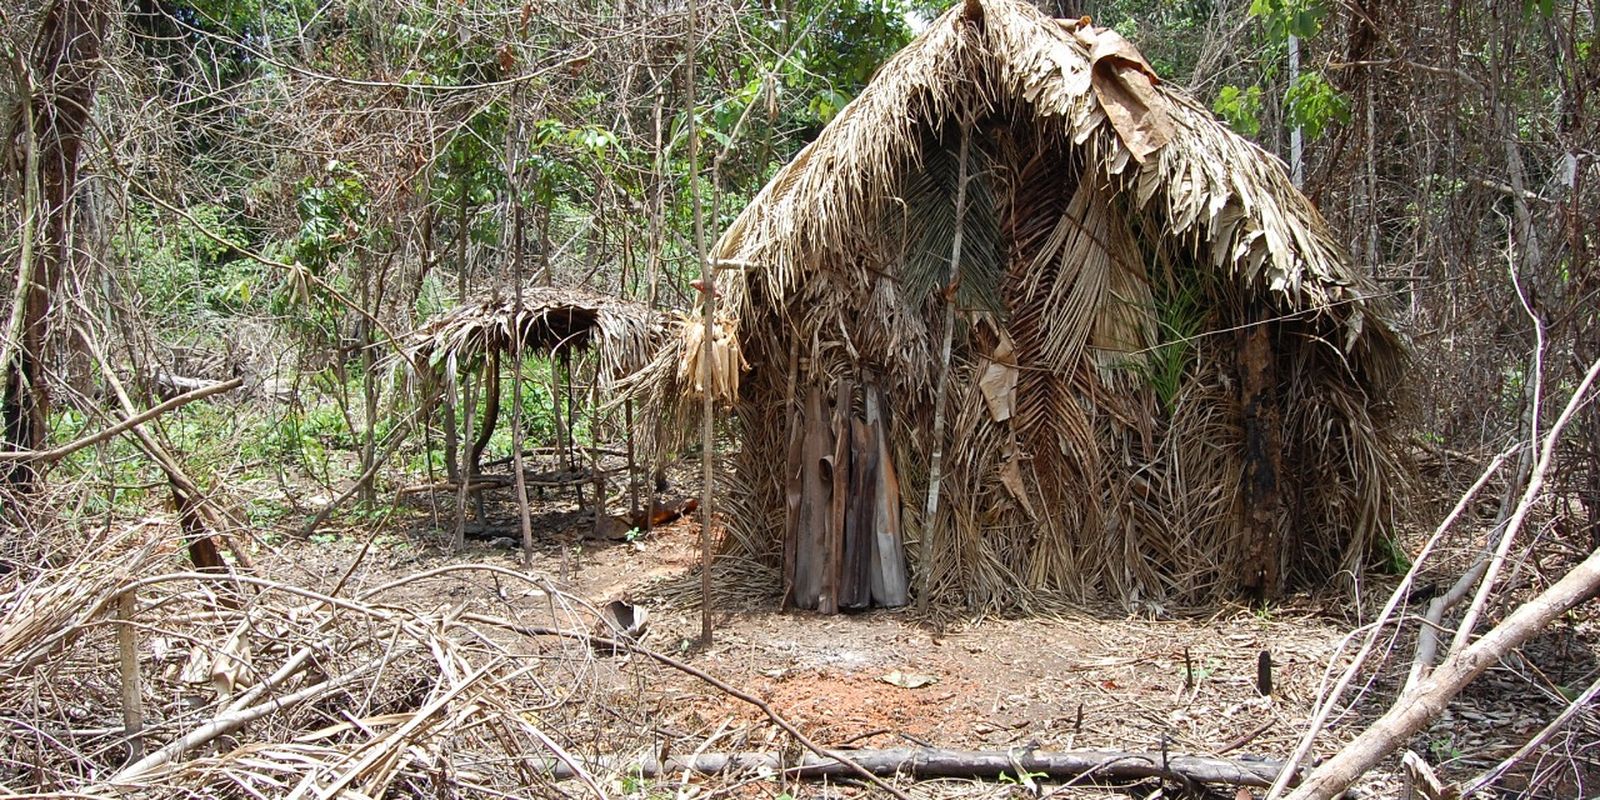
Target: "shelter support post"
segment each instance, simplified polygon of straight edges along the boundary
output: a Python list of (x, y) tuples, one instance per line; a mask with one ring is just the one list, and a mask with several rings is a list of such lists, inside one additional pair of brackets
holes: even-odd
[(637, 518), (640, 512), (639, 495), (639, 481), (634, 424), (633, 400), (630, 396), (624, 403), (624, 426), (629, 496), (629, 519)]
[(1277, 379), (1269, 309), (1260, 300), (1252, 300), (1249, 309), (1249, 323), (1236, 332), (1236, 354), (1244, 446), (1241, 526), (1244, 539), (1241, 587), (1264, 600), (1281, 595), (1283, 583), (1284, 518), (1280, 484), (1282, 461), (1282, 418), (1275, 392)]

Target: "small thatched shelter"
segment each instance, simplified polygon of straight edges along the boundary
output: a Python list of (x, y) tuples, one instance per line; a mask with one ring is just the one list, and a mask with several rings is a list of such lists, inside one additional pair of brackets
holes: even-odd
[[(727, 548), (785, 567), (792, 601), (822, 606), (795, 567), (808, 547), (821, 547), (825, 596), (857, 519), (858, 487), (833, 480), (847, 510), (809, 513), (830, 499), (829, 474), (863, 458), (856, 444), (834, 447), (880, 403), (913, 578), (935, 602), (1015, 610), (1052, 598), (1122, 605), (1205, 603), (1232, 594), (1270, 595), (1358, 572), (1377, 537), (1386, 535), (1394, 467), (1386, 431), (1388, 399), (1404, 362), (1403, 348), (1364, 277), (1350, 266), (1317, 210), (1292, 185), (1279, 161), (1232, 132), (1186, 94), (1162, 84), (1131, 44), (1085, 20), (1058, 21), (1017, 0), (967, 0), (884, 65), (864, 92), (758, 194), (714, 247), (719, 305), (750, 368), (733, 403), (742, 446), (731, 471)], [(668, 365), (683, 355), (668, 348), (652, 373), (672, 387)], [(820, 474), (806, 460), (827, 455)]]
[[(485, 394), (485, 412), (466, 459), (474, 474), (496, 427), (500, 403), (500, 373), (503, 359), (537, 354), (557, 359), (565, 366), (567, 391), (565, 415), (561, 411), (561, 396), (552, 397), (559, 435), (563, 415), (567, 419), (568, 441), (559, 444), (571, 462), (570, 428), (574, 412), (571, 394), (570, 355), (576, 352), (593, 352), (593, 382), (599, 393), (610, 394), (615, 381), (637, 371), (651, 359), (661, 345), (665, 328), (659, 314), (642, 304), (586, 290), (533, 285), (522, 289), (520, 304), (515, 292), (502, 290), (450, 310), (424, 323), (408, 336), (398, 357), (422, 383), (426, 403), (436, 402), (440, 393), (453, 390), (458, 374), (480, 371)], [(455, 481), (456, 464), (451, 447), (450, 468)]]
[(524, 353), (556, 354), (595, 347), (603, 382), (635, 371), (653, 356), (663, 329), (658, 315), (642, 304), (585, 290), (540, 286), (524, 287), (520, 307), (513, 292), (503, 290), (452, 309), (419, 326), (408, 338), (401, 355), (410, 364), (459, 369), (482, 358), (510, 353), (517, 342)]

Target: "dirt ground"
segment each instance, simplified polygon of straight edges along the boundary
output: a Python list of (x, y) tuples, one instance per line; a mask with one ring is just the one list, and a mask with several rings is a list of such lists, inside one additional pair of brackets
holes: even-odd
[[(714, 645), (699, 648), (699, 608), (683, 601), (698, 558), (698, 524), (681, 519), (634, 541), (604, 542), (585, 538), (582, 516), (555, 514), (538, 518), (538, 554), (528, 571), (549, 575), (557, 587), (595, 603), (622, 597), (650, 611), (645, 645), (677, 657), (761, 699), (823, 746), (872, 748), (920, 745), (955, 748), (1056, 750), (1090, 748), (1284, 758), (1293, 748), (1331, 666), (1343, 666), (1359, 615), (1340, 601), (1299, 598), (1263, 609), (1225, 608), (1209, 618), (1141, 619), (1085, 614), (1054, 618), (974, 619), (933, 626), (911, 608), (834, 616), (778, 611), (776, 596), (759, 590), (735, 592), (716, 609)], [(1572, 675), (1539, 675), (1551, 691), (1534, 690), (1526, 661), (1497, 666), (1413, 747), (1449, 776), (1475, 775), (1509, 753), (1560, 709), (1560, 688), (1596, 663), (1600, 633), (1590, 621), (1575, 620), (1535, 646), (1562, 651)], [(378, 527), (279, 543), (262, 566), (303, 583), (330, 585), (346, 574), (349, 592), (452, 563), (476, 563), (523, 571), (514, 518), (504, 511), (476, 529), (464, 552), (449, 554), (421, 508)], [(681, 735), (726, 749), (780, 748), (786, 744), (758, 709), (685, 674), (658, 669), (646, 685), (635, 686), (658, 712), (647, 723), (664, 736)], [(538, 615), (539, 594), (510, 589), (493, 573), (453, 572), (393, 600), (507, 615)], [(1314, 754), (1324, 757), (1387, 706), (1401, 677), (1390, 667), (1369, 676), (1360, 697), (1319, 742)], [(1393, 768), (1375, 773), (1360, 788), (1364, 796), (1394, 796), (1399, 780)], [(1273, 694), (1263, 698), (1257, 692), (1258, 658), (1271, 656)]]

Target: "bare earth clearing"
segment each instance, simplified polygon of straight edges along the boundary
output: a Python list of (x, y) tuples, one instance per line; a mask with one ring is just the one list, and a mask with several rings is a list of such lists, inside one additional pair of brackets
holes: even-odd
[[(580, 537), (584, 522), (568, 518), (569, 531), (537, 531), (542, 546), (530, 572), (559, 577), (565, 543), (572, 573), (563, 588), (596, 604), (619, 596), (650, 609), (646, 646), (677, 657), (761, 698), (822, 746), (887, 748), (920, 745), (955, 748), (1058, 750), (1088, 748), (1282, 758), (1291, 751), (1306, 722), (1330, 663), (1343, 666), (1342, 643), (1359, 622), (1353, 609), (1305, 596), (1266, 609), (1228, 608), (1210, 618), (1172, 617), (1155, 608), (1147, 619), (1083, 615), (1053, 618), (928, 621), (909, 609), (830, 617), (801, 612), (779, 613), (776, 597), (737, 587), (720, 601), (713, 647), (698, 649), (699, 618), (689, 587), (698, 556), (698, 523), (681, 519), (635, 542), (598, 542)], [(1575, 618), (1537, 639), (1541, 660), (1571, 674), (1531, 674), (1527, 664), (1513, 661), (1492, 670), (1413, 746), (1449, 776), (1474, 775), (1507, 755), (1563, 707), (1556, 686), (1567, 686), (1592, 670), (1600, 645), (1600, 626)], [(521, 571), (519, 554), (503, 536), (516, 538), (516, 525), (503, 507), (490, 524), (504, 529), (454, 555), (434, 545), (443, 535), (415, 527), (427, 518), (395, 519), (379, 530), (345, 529), (333, 540), (283, 542), (257, 564), (264, 574), (317, 589), (330, 589), (361, 555), (343, 590), (352, 595), (402, 576), (467, 562)], [(662, 747), (701, 747), (711, 751), (780, 750), (792, 745), (757, 709), (679, 671), (603, 658), (593, 665), (635, 708), (655, 709), (649, 718), (623, 721)], [(493, 573), (462, 569), (408, 585), (384, 597), (387, 603), (442, 613), (474, 612), (536, 625), (553, 621), (549, 597)], [(1312, 753), (1326, 755), (1387, 707), (1410, 658), (1400, 651)], [(853, 796), (864, 789), (734, 782), (741, 796)], [(917, 788), (937, 795), (1024, 792), (1021, 786), (955, 782)], [(1394, 796), (1400, 788), (1397, 763), (1362, 784), (1366, 796)], [(1268, 699), (1257, 696), (1257, 657), (1262, 650), (1272, 653), (1274, 695)], [(562, 731), (572, 741), (601, 736), (613, 720), (596, 720), (595, 732)], [(1389, 590), (1381, 582), (1368, 588), (1377, 603)]]

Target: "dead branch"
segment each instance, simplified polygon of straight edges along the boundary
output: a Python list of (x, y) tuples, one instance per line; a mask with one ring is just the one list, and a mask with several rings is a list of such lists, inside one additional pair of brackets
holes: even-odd
[[(617, 757), (604, 758), (595, 766), (607, 771), (635, 774), (647, 778), (687, 771), (703, 774), (734, 772), (781, 773), (800, 779), (845, 778), (856, 776), (854, 765), (882, 777), (993, 779), (1023, 771), (1030, 776), (1054, 780), (1094, 779), (1115, 782), (1167, 777), (1192, 782), (1265, 787), (1277, 776), (1282, 762), (1228, 759), (1155, 753), (1089, 750), (1060, 752), (977, 751), (924, 748), (897, 748), (880, 750), (828, 750), (825, 755), (810, 753), (792, 757), (766, 752), (703, 753), (681, 756), (629, 758)], [(560, 780), (576, 777), (572, 767), (559, 760), (547, 760), (542, 766)]]
[(900, 800), (911, 800), (906, 794), (885, 782), (877, 775), (842, 754), (825, 750), (778, 713), (766, 702), (731, 685), (700, 669), (661, 653), (641, 646), (635, 642), (608, 638), (581, 632), (538, 626), (530, 626), (499, 618), (472, 613), (463, 613), (461, 619), (492, 625), (530, 636), (553, 636), (585, 642), (592, 647), (598, 646), (636, 653), (696, 678), (739, 700), (756, 707), (772, 722), (817, 756), (844, 766), (850, 775), (862, 777)]
[[(1382, 631), (1408, 594), (1425, 561), (1445, 534), (1470, 505), (1473, 499), (1514, 450), (1508, 450), (1497, 455), (1441, 522), (1414, 558), (1411, 566), (1371, 625), (1362, 646), (1326, 696), (1321, 699), (1303, 736), (1287, 763), (1292, 767), (1297, 767), (1307, 755), (1330, 715), (1375, 648)], [(1287, 782), (1277, 781), (1268, 794), (1268, 798), (1278, 797), (1287, 787)]]
[(243, 378), (235, 378), (228, 381), (211, 384), (172, 398), (142, 413), (129, 417), (110, 427), (49, 450), (0, 452), (0, 461), (55, 462), (82, 449), (105, 441), (182, 406), (200, 399), (237, 388), (245, 383)]
[(1471, 781), (1459, 794), (1463, 797), (1468, 797), (1491, 784), (1512, 767), (1521, 762), (1550, 739), (1570, 721), (1573, 716), (1590, 706), (1600, 694), (1600, 679), (1596, 679), (1585, 691), (1572, 701), (1554, 719), (1514, 753), (1499, 764)]
[(108, 782), (115, 786), (132, 784), (160, 766), (219, 737), (236, 731), (250, 723), (279, 711), (327, 694), (348, 684), (376, 668), (382, 662), (373, 661), (338, 676), (288, 694), (275, 696), (257, 705), (242, 709), (226, 711), (112, 776)]
[(1288, 800), (1330, 800), (1437, 717), (1452, 698), (1483, 671), (1542, 630), (1548, 624), (1600, 590), (1600, 550), (1596, 551), (1558, 582), (1517, 609), (1511, 616), (1465, 649), (1446, 658), (1435, 671), (1414, 690), (1401, 696), (1387, 713), (1311, 775)]
[[(1600, 372), (1600, 360), (1596, 360), (1589, 368), (1545, 438), (1536, 464), (1529, 478), (1521, 499), (1507, 523), (1472, 602), (1458, 627), (1450, 649), (1451, 653), (1460, 652), (1470, 639), (1478, 619), (1486, 608), (1489, 596), (1509, 553), (1510, 548), (1543, 488), (1563, 432), (1585, 399)], [(1535, 409), (1534, 426), (1538, 422)], [(1538, 403), (1537, 391), (1533, 402)]]
[[(188, 535), (191, 556), (198, 568), (212, 568), (228, 571), (210, 537), (214, 535), (224, 541), (242, 568), (253, 569), (253, 563), (247, 551), (237, 545), (225, 531), (226, 527), (243, 527), (216, 506), (215, 502), (191, 479), (163, 444), (138, 423), (127, 428), (145, 453), (166, 473), (181, 521)], [(127, 414), (138, 417), (136, 407), (95, 338), (80, 325), (77, 330), (81, 338), (101, 368), (103, 376)], [(222, 525), (225, 519), (235, 524), (231, 526)]]

